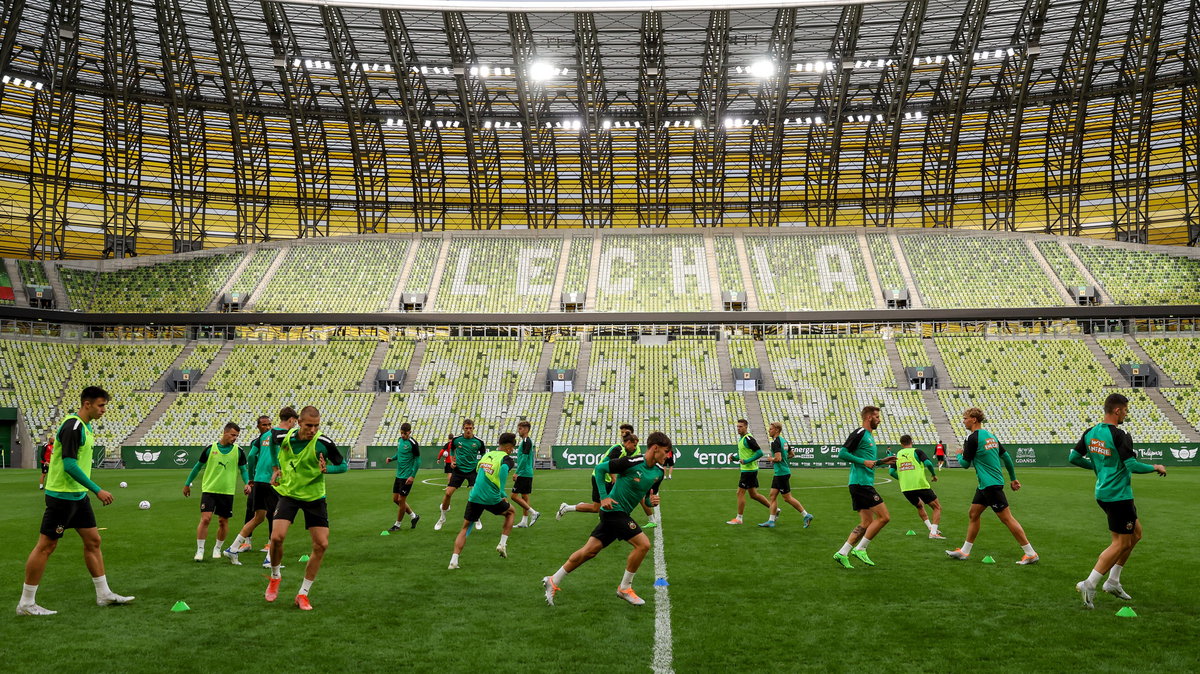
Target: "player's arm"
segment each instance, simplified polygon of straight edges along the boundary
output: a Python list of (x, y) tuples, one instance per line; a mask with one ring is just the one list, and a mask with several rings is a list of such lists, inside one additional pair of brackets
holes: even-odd
[(1113, 434), (1118, 456), (1126, 468), (1132, 473), (1144, 474), (1156, 472), (1163, 476), (1167, 473), (1162, 465), (1152, 465), (1138, 461), (1136, 454), (1133, 449), (1131, 436), (1120, 429), (1113, 428)]
[(837, 457), (841, 460), (868, 468), (874, 468), (874, 461), (869, 461), (852, 453), (858, 449), (865, 430), (860, 428), (851, 432), (847, 439), (839, 450)]
[(999, 457), (1008, 474), (1011, 481), (1016, 481), (1015, 468), (1015, 463), (1010, 453), (1007, 452), (1003, 444), (997, 442), (998, 446), (998, 451)]
[(926, 467), (932, 476), (936, 476), (936, 468), (934, 463), (922, 450), (918, 449), (915, 452), (917, 460)]
[(959, 456), (959, 463), (962, 468), (970, 468), (976, 456), (978, 449), (978, 443), (977, 432), (973, 432), (963, 444), (962, 451)]
[(237, 450), (239, 454), (239, 461), (238, 465), (240, 474), (245, 487), (244, 491), (245, 495), (250, 493), (250, 479), (248, 463), (248, 458), (245, 452), (239, 448)]
[(1095, 467), (1093, 462), (1088, 455), (1086, 440), (1087, 433), (1085, 432), (1069, 454), (1069, 462), (1074, 465), (1090, 470), (1094, 471)]
[(202, 451), (185, 482), (182, 493), (186, 496), (190, 496), (191, 486), (203, 466), (207, 461), (210, 447), (206, 447)]
[(328, 474), (338, 474), (347, 472), (349, 468), (348, 463), (335, 444), (325, 436), (320, 436), (319, 443), (321, 447), (318, 453), (326, 458), (325, 471)]
[(507, 456), (502, 460), (499, 472), (499, 481), (501, 485), (505, 485), (511, 472), (515, 467), (515, 462), (511, 456)]
[(644, 461), (644, 456), (638, 456), (636, 457), (624, 457), (603, 461), (594, 469), (593, 474), (598, 483), (603, 483), (605, 474), (621, 475), (632, 466)]
[(86, 475), (78, 463), (78, 454), (83, 442), (83, 435), (82, 422), (75, 420), (73, 428), (68, 428), (68, 424), (64, 424), (60, 430), (58, 436), (62, 451), (64, 471), (76, 481), (90, 491), (99, 495), (102, 489)]
[(389, 463), (399, 461), (401, 457), (401, 453), (403, 452), (403, 440), (402, 438), (397, 441), (396, 451), (394, 455), (386, 458), (384, 463)]
[(420, 449), (419, 444), (415, 439), (410, 441), (411, 443), (411, 453), (412, 461), (406, 475), (402, 477), (411, 483), (415, 477), (420, 467), (420, 463), (419, 459), (420, 455)]
[(743, 466), (747, 466), (756, 467), (757, 462), (764, 454), (756, 439), (752, 437), (749, 437), (747, 443), (747, 447), (755, 451), (743, 464)]

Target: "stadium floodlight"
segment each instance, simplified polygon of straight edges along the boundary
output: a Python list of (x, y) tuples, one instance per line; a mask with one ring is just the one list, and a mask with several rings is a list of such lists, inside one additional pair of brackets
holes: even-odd
[(1010, 47), (1006, 49), (1007, 56), (1011, 57), (1015, 56), (1015, 49), (1011, 47)]
[(814, 119), (815, 124), (819, 125), (823, 125), (824, 123), (822, 117), (818, 116)]
[(534, 61), (528, 65), (528, 76), (535, 81), (545, 81), (553, 78), (557, 71), (553, 64), (546, 61)]
[(758, 78), (768, 78), (777, 75), (777, 67), (775, 63), (768, 59), (760, 59), (752, 64), (749, 68), (749, 73)]
[(602, 121), (602, 128), (607, 130), (611, 128), (612, 124), (611, 120), (606, 119)]
[(301, 59), (295, 57), (292, 61), (292, 66), (295, 67), (299, 67), (302, 63)]
[(692, 121), (692, 124), (695, 128), (700, 129), (704, 128), (704, 124), (702, 119), (697, 118)]
[(492, 122), (489, 120), (485, 120), (483, 124), (484, 129), (490, 129), (492, 126)]

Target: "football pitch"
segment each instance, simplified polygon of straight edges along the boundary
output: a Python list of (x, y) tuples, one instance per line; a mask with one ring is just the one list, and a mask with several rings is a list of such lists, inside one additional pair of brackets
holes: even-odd
[[(96, 471), (93, 477), (118, 500), (106, 508), (94, 500), (110, 584), (115, 592), (137, 596), (129, 606), (98, 608), (76, 534), (68, 532), (51, 560), (38, 595), (39, 604), (60, 612), (48, 618), (15, 617), (24, 561), (37, 536), (44, 503), (34, 471), (0, 471), (5, 507), (0, 513), (0, 669), (11, 671), (179, 672), (248, 671), (648, 671), (656, 661), (677, 671), (1196, 671), (1200, 666), (1196, 637), (1200, 606), (1195, 577), (1200, 533), (1188, 524), (1200, 486), (1200, 470), (1171, 468), (1167, 477), (1135, 475), (1134, 490), (1145, 535), (1121, 578), (1132, 602), (1098, 592), (1095, 611), (1083, 610), (1073, 584), (1084, 578), (1109, 538), (1104, 517), (1093, 498), (1091, 473), (1071, 468), (1024, 468), (1017, 471), (1024, 487), (1008, 499), (1043, 561), (1029, 568), (1015, 565), (1022, 551), (989, 511), (969, 562), (953, 561), (942, 552), (960, 546), (976, 481), (973, 472), (948, 469), (934, 486), (944, 507), (944, 541), (931, 540), (894, 481), (878, 485), (893, 519), (868, 549), (877, 566), (841, 569), (830, 558), (858, 520), (850, 509), (845, 470), (795, 470), (794, 493), (816, 519), (804, 530), (798, 513), (786, 507), (775, 530), (758, 528), (767, 510), (750, 501), (741, 527), (724, 524), (735, 513), (735, 470), (679, 470), (663, 488), (661, 539), (667, 588), (655, 590), (656, 554), (649, 554), (633, 584), (647, 605), (632, 607), (614, 595), (629, 547), (619, 541), (566, 578), (554, 608), (545, 605), (540, 578), (553, 572), (586, 540), (596, 516), (574, 512), (555, 522), (556, 506), (589, 498), (588, 474), (577, 469), (538, 472), (532, 502), (544, 514), (534, 528), (513, 530), (506, 560), (495, 554), (501, 519), (484, 513), (484, 529), (469, 536), (459, 571), (446, 570), (467, 493), (457, 492), (447, 527), (433, 532), (444, 474), (423, 470), (409, 502), (423, 518), (416, 528), (380, 536), (393, 523), (392, 471), (358, 471), (328, 477), (332, 543), (311, 594), (315, 611), (300, 613), (290, 602), (302, 579), (308, 540), (302, 526), (294, 527), (287, 541), (280, 601), (269, 605), (261, 598), (268, 576), (258, 552), (244, 553), (241, 567), (206, 557), (216, 536), (214, 520), (204, 563), (192, 562), (200, 498), (181, 496), (185, 471)], [(671, 636), (656, 643), (655, 632), (669, 617)], [(1114, 616), (1128, 602), (1138, 618)], [(254, 535), (255, 549), (266, 543), (265, 526)], [(176, 600), (188, 603), (190, 612), (170, 612)], [(232, 525), (242, 523), (239, 495)]]

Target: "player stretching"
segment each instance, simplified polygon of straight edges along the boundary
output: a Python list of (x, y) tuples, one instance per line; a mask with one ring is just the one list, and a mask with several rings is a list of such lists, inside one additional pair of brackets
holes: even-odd
[(201, 516), (197, 528), (196, 552), (193, 559), (198, 562), (202, 561), (210, 522), (215, 513), (218, 519), (217, 538), (213, 548), (212, 557), (220, 560), (228, 530), (229, 519), (233, 516), (234, 493), (239, 475), (245, 485), (243, 491), (248, 496), (251, 490), (246, 455), (236, 444), (241, 428), (233, 421), (224, 426), (221, 440), (202, 450), (181, 491), (185, 497), (190, 497), (192, 484), (202, 467), (204, 472), (200, 505)]
[[(901, 450), (896, 454), (896, 463), (888, 469), (891, 477), (898, 480), (903, 495), (917, 510), (919, 516), (927, 528), (929, 539), (944, 539), (940, 532), (939, 527), (942, 510), (936, 494), (931, 488), (930, 481), (936, 482), (938, 479), (933, 462), (920, 450), (912, 448), (912, 437), (906, 434), (900, 437)], [(932, 516), (926, 514), (925, 505), (931, 506)], [(931, 477), (926, 478), (925, 471), (927, 467)]]
[(853, 509), (860, 515), (860, 524), (853, 529), (847, 540), (834, 556), (835, 562), (846, 568), (852, 568), (848, 555), (852, 555), (869, 566), (875, 565), (866, 552), (869, 543), (890, 520), (887, 508), (874, 486), (874, 470), (877, 465), (888, 465), (894, 462), (894, 457), (877, 459), (877, 447), (874, 432), (881, 423), (881, 409), (874, 406), (865, 406), (861, 411), (862, 425), (850, 434), (838, 454), (838, 458), (850, 463), (849, 488)]
[[(244, 525), (252, 521), (255, 515), (254, 496), (254, 485), (253, 478), (256, 472), (257, 461), (260, 454), (259, 449), (264, 434), (271, 429), (271, 418), (267, 415), (261, 415), (256, 420), (256, 433), (250, 443), (250, 448), (246, 455), (247, 461), (247, 469), (252, 479), (250, 484), (251, 490), (246, 500)], [(251, 542), (248, 538), (243, 544), (243, 548), (239, 549), (239, 552), (251, 550)]]
[[(272, 483), (275, 467), (272, 457), (272, 444), (278, 442), (297, 423), (298, 415), (291, 406), (285, 406), (279, 412), (279, 425), (264, 431), (252, 444), (247, 459), (252, 474), (251, 497), (254, 509), (254, 516), (242, 529), (231, 545), (222, 553), (235, 565), (242, 565), (237, 556), (242, 552), (252, 550), (251, 537), (255, 529), (266, 520), (269, 539), (275, 511), (278, 504), (278, 495)], [(268, 552), (262, 564), (265, 569), (270, 567), (269, 545)]]
[(87, 491), (95, 493), (104, 506), (113, 503), (113, 496), (89, 479), (93, 464), (94, 434), (91, 424), (105, 413), (109, 394), (99, 387), (90, 386), (82, 390), (77, 414), (66, 416), (54, 438), (44, 496), (46, 504), (38, 540), (26, 561), (24, 583), (20, 600), (16, 608), (16, 615), (53, 615), (58, 612), (43, 608), (36, 603), (36, 594), (49, 559), (66, 529), (74, 528), (82, 540), (84, 561), (95, 586), (97, 604), (101, 606), (132, 602), (135, 597), (117, 595), (108, 587), (101, 547), (101, 540)]
[(345, 473), (348, 469), (348, 463), (331, 440), (318, 432), (320, 427), (320, 414), (317, 408), (308, 405), (300, 411), (298, 426), (288, 431), (277, 445), (273, 442), (271, 448), (276, 469), (272, 481), (279, 496), (271, 533), (271, 576), (264, 596), (268, 602), (276, 601), (281, 580), (281, 563), (286, 536), (298, 512), (302, 510), (305, 516), (305, 526), (312, 538), (312, 552), (306, 567), (304, 580), (294, 602), (301, 610), (313, 610), (308, 595), (329, 544), (329, 523), (326, 497), (325, 474)]
[(1164, 465), (1151, 465), (1139, 462), (1133, 450), (1131, 436), (1118, 428), (1128, 414), (1128, 398), (1115, 392), (1105, 399), (1103, 422), (1089, 429), (1081, 438), (1070, 454), (1070, 463), (1094, 471), (1096, 475), (1095, 495), (1098, 505), (1106, 512), (1111, 539), (1110, 545), (1102, 552), (1087, 579), (1076, 584), (1086, 607), (1092, 609), (1097, 586), (1106, 572), (1109, 576), (1102, 586), (1103, 590), (1124, 600), (1131, 599), (1120, 584), (1120, 575), (1134, 548), (1142, 537), (1142, 529), (1134, 503), (1131, 484), (1131, 473), (1156, 473), (1165, 477), (1166, 471)]
[[(611, 475), (606, 475), (599, 483), (593, 472), (589, 474), (591, 484), (592, 502), (583, 502), (573, 505), (561, 503), (555, 517), (559, 521), (567, 512), (577, 512), (600, 513), (600, 500), (606, 495), (613, 479)], [(638, 453), (636, 436), (630, 445), (628, 438), (633, 435), (633, 428), (631, 424), (623, 423), (618, 428), (622, 438), (620, 442), (610, 446), (605, 450), (599, 460), (600, 463), (624, 456), (632, 456)]]
[(777, 505), (778, 500), (781, 495), (783, 500), (801, 513), (803, 520), (803, 527), (808, 528), (813, 518), (811, 514), (806, 511), (801, 503), (791, 495), (790, 479), (791, 471), (788, 462), (789, 454), (786, 441), (780, 437), (782, 430), (782, 425), (778, 422), (773, 422), (769, 425), (768, 432), (771, 443), (770, 447), (772, 464), (774, 469), (772, 483), (768, 498), (770, 509), (769, 520), (758, 525), (762, 527), (773, 528), (780, 510)]
[(513, 433), (507, 432), (500, 435), (498, 441), (498, 449), (487, 453), (478, 460), (479, 477), (469, 492), (462, 526), (455, 540), (454, 549), (448, 568), (452, 570), (459, 568), (459, 559), (472, 525), (476, 524), (485, 510), (504, 518), (501, 537), (496, 549), (501, 558), (507, 558), (507, 542), (515, 516), (515, 512), (511, 505), (504, 499), (504, 490), (509, 474), (516, 465), (511, 456), (517, 439)]
[(737, 419), (737, 430), (739, 437), (737, 458), (734, 462), (740, 464), (740, 471), (737, 494), (737, 513), (735, 517), (725, 523), (732, 525), (742, 525), (747, 491), (752, 499), (768, 507), (770, 514), (777, 515), (777, 509), (773, 508), (767, 498), (758, 493), (758, 460), (764, 455), (756, 440), (748, 432), (748, 421), (744, 419)]
[(419, 466), (420, 449), (418, 443), (411, 436), (411, 425), (405, 421), (400, 428), (400, 437), (395, 455), (386, 459), (386, 464), (395, 461), (397, 465), (393, 487), (393, 502), (398, 506), (398, 514), (395, 522), (387, 531), (393, 532), (401, 530), (403, 517), (406, 513), (410, 515), (410, 527), (414, 529), (420, 518), (407, 503), (407, 498), (411, 491)]
[(512, 490), (512, 501), (523, 508), (523, 516), (516, 528), (525, 528), (533, 526), (539, 518), (541, 513), (533, 509), (530, 502), (534, 475), (534, 453), (533, 442), (529, 435), (531, 428), (530, 422), (522, 419), (518, 424), (518, 434), (520, 441), (520, 445), (516, 452), (516, 477)]
[(975, 467), (978, 480), (978, 487), (969, 512), (969, 521), (966, 540), (960, 549), (945, 552), (950, 558), (967, 560), (980, 527), (980, 517), (985, 508), (991, 507), (1022, 547), (1023, 557), (1016, 564), (1025, 565), (1038, 563), (1039, 558), (1018, 521), (1012, 514), (1004, 492), (1004, 482), (1000, 464), (1006, 468), (1010, 479), (1010, 488), (1015, 492), (1022, 486), (1015, 476), (1015, 465), (1012, 458), (994, 435), (981, 427), (986, 420), (983, 412), (978, 408), (970, 408), (963, 413), (964, 427), (972, 433), (963, 444), (963, 449), (959, 456), (959, 464), (965, 468)]
[(617, 476), (609, 493), (601, 502), (600, 520), (583, 547), (572, 554), (563, 566), (552, 575), (542, 578), (547, 604), (554, 605), (555, 596), (567, 575), (592, 558), (615, 540), (629, 541), (633, 548), (628, 557), (623, 578), (617, 589), (617, 596), (633, 605), (641, 605), (645, 603), (632, 589), (633, 578), (650, 548), (649, 539), (630, 515), (634, 508), (649, 496), (650, 504), (657, 507), (660, 502), (658, 494), (649, 494), (652, 487), (664, 478), (665, 473), (661, 465), (667, 449), (672, 447), (671, 438), (656, 430), (649, 435), (645, 455), (619, 458), (602, 462), (593, 472), (599, 482), (606, 473)]
[[(476, 466), (478, 459), (486, 453), (486, 446), (482, 441), (474, 436), (474, 422), (470, 419), (465, 419), (462, 423), (462, 435), (452, 440), (452, 451), (450, 458), (452, 469), (440, 508), (439, 519), (435, 522), (434, 530), (439, 531), (444, 524), (450, 507), (451, 497), (464, 481), (472, 488), (477, 481)], [(482, 529), (482, 524), (476, 521), (476, 529)]]

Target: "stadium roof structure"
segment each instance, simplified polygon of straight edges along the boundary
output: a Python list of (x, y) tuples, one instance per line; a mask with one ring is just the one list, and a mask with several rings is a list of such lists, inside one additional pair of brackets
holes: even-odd
[(0, 253), (49, 258), (165, 253), (284, 238), (457, 228), (841, 225), (1024, 230), (1195, 246), (1200, 234), (1200, 3), (1188, 0), (917, 0), (852, 4), (753, 2), (685, 2), (615, 2), (603, 11), (568, 12), (573, 2), (309, 2), (219, 0), (0, 0)]

